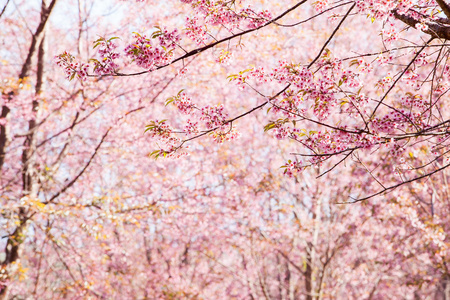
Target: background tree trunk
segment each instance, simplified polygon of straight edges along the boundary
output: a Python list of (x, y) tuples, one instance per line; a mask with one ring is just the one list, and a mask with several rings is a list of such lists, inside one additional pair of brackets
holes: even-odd
[[(39, 183), (35, 157), (36, 157), (36, 134), (38, 126), (40, 97), (42, 96), (44, 84), (46, 80), (44, 67), (46, 58), (46, 43), (45, 34), (47, 22), (56, 2), (56, 0), (47, 5), (48, 0), (42, 0), (41, 7), (41, 21), (33, 37), (27, 57), (23, 65), (19, 77), (19, 81), (29, 81), (30, 71), (32, 65), (32, 61), (37, 49), (37, 66), (35, 92), (35, 96), (32, 102), (32, 117), (28, 123), (28, 129), (24, 144), (22, 155), (22, 197), (37, 198), (39, 189)], [(26, 229), (26, 225), (32, 213), (20, 206), (18, 213), (18, 224), (15, 230), (8, 238), (5, 251), (5, 259), (2, 263), (2, 268), (5, 272), (6, 280), (8, 277), (8, 267), (12, 264), (18, 261), (20, 254), (19, 252), (21, 243), (23, 242)], [(0, 171), (4, 161), (6, 151), (8, 136), (8, 129), (6, 124), (0, 126)], [(7, 287), (0, 291), (0, 299), (7, 299), (8, 291)], [(10, 109), (5, 105), (2, 109), (2, 117), (7, 117)], [(11, 93), (10, 97), (15, 96)]]

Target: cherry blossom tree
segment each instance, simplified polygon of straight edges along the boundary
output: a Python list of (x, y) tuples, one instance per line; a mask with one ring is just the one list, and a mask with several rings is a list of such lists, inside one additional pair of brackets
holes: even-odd
[[(336, 166), (359, 153), (384, 152), (396, 159), (392, 171), (402, 179), (380, 184), (378, 191), (355, 200), (360, 201), (392, 190), (405, 183), (425, 178), (448, 167), (445, 163), (437, 168), (426, 168), (436, 160), (445, 159), (446, 117), (439, 105), (446, 92), (446, 44), (448, 4), (444, 1), (353, 1), (343, 2), (317, 1), (313, 3), (316, 13), (302, 21), (289, 21), (301, 17), (299, 10), (310, 3), (306, 1), (295, 2), (290, 6), (265, 10), (253, 8), (243, 1), (183, 1), (191, 6), (195, 16), (187, 18), (183, 30), (169, 30), (158, 26), (148, 37), (135, 32), (130, 43), (123, 50), (124, 61), (120, 61), (115, 38), (101, 38), (95, 41), (99, 57), (92, 60), (94, 74), (90, 75), (87, 64), (79, 62), (69, 53), (60, 54), (58, 64), (65, 68), (67, 77), (85, 79), (89, 76), (137, 76), (180, 63), (179, 73), (186, 74), (184, 64), (188, 59), (208, 50), (227, 46), (216, 54), (216, 63), (226, 64), (233, 54), (233, 46), (242, 45), (242, 40), (257, 32), (267, 30), (272, 27), (297, 29), (312, 19), (328, 15), (335, 24), (326, 40), (303, 58), (287, 57), (278, 63), (251, 67), (230, 75), (229, 79), (243, 89), (250, 88), (263, 99), (259, 105), (246, 112), (225, 113), (225, 107), (198, 106), (187, 90), (180, 92), (168, 100), (190, 117), (183, 130), (178, 132), (165, 122), (150, 122), (147, 129), (153, 137), (159, 137), (164, 145), (155, 155), (174, 156), (184, 148), (187, 142), (210, 133), (219, 142), (236, 138), (237, 132), (231, 125), (239, 119), (264, 107), (271, 109), (270, 120), (265, 129), (274, 131), (277, 138), (295, 140), (303, 150), (295, 154), (296, 159), (286, 164), (286, 174), (291, 175), (328, 160), (337, 159)], [(346, 21), (351, 23), (350, 28), (373, 24), (371, 33), (377, 30), (381, 36), (380, 42), (350, 47), (330, 47), (331, 43), (337, 43), (336, 38)], [(422, 146), (428, 147), (428, 164), (401, 167), (403, 161), (409, 158), (415, 159), (414, 152)], [(369, 170), (376, 168), (369, 159), (361, 161)], [(134, 71), (127, 67), (129, 62), (144, 71)], [(187, 39), (191, 40), (200, 47), (189, 48)], [(296, 123), (308, 125), (306, 130)], [(424, 174), (416, 173), (420, 168)]]
[(2, 238), (1, 299), (79, 299), (445, 299), (449, 297), (448, 243), (449, 219), (447, 161), (447, 14), (450, 10), (445, 1), (223, 1), (112, 1), (106, 5), (87, 0), (51, 0), (43, 1), (7, 1), (0, 14), (2, 43), (14, 51), (2, 51), (2, 109), (0, 133)]

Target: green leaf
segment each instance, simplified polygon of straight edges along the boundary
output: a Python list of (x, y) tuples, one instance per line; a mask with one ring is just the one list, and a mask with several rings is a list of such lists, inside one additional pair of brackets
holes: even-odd
[(244, 70), (239, 72), (240, 76), (241, 75), (244, 73), (248, 72), (252, 70), (252, 68), (248, 68), (250, 69), (246, 69)]
[(156, 161), (159, 156), (161, 151), (160, 150), (156, 150), (152, 152), (149, 156), (149, 157), (153, 157)]
[(266, 132), (274, 128), (275, 128), (276, 124), (272, 122), (268, 124), (264, 127), (264, 132)]
[(351, 61), (349, 66), (351, 67), (351, 66), (355, 65), (359, 65), (359, 63), (357, 59), (355, 59)]
[(163, 35), (163, 34), (162, 30), (158, 27), (155, 27), (159, 29), (160, 30), (155, 31), (152, 35), (152, 37), (153, 39), (159, 36)]
[(228, 78), (230, 83), (233, 79), (239, 78), (238, 77), (238, 75), (237, 74), (234, 74), (227, 76), (227, 80)]
[(153, 156), (161, 152), (159, 151), (161, 150), (156, 150), (152, 152), (148, 155), (150, 156)]
[(171, 97), (167, 99), (165, 103), (165, 107), (166, 106), (175, 101), (175, 98), (173, 97)]
[(361, 87), (357, 92), (358, 96), (359, 95), (363, 87)]

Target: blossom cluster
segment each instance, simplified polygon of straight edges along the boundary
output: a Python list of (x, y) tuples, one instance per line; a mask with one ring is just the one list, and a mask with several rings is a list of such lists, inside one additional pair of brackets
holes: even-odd
[(216, 60), (216, 62), (224, 65), (229, 65), (231, 61), (232, 57), (232, 53), (229, 51), (225, 50), (221, 50), (220, 53), (219, 57)]
[(166, 101), (166, 105), (167, 105), (173, 102), (175, 104), (179, 111), (185, 114), (189, 115), (195, 107), (192, 102), (192, 100), (182, 89), (176, 96), (168, 98)]
[[(240, 136), (240, 132), (234, 128), (232, 122), (227, 120), (228, 115), (223, 104), (214, 106), (208, 105), (202, 107), (198, 107), (187, 94), (184, 90), (180, 90), (176, 96), (171, 97), (166, 100), (166, 106), (172, 104), (182, 113), (191, 117), (183, 125), (183, 131), (175, 131), (167, 124), (167, 120), (159, 121), (152, 121), (147, 127), (146, 132), (149, 132), (150, 137), (165, 144), (165, 150), (155, 151), (150, 155), (157, 157), (161, 156), (173, 157), (188, 154), (184, 152), (176, 155), (183, 146), (185, 141), (175, 135), (180, 134), (187, 136), (188, 140), (195, 138), (199, 134), (203, 135), (208, 132), (215, 142), (220, 143), (236, 139)], [(199, 129), (201, 125), (204, 129)]]
[(272, 14), (267, 10), (266, 10), (259, 12), (255, 12), (250, 6), (246, 8), (242, 10), (241, 10), (239, 15), (244, 16), (246, 21), (247, 21), (247, 27), (250, 28), (257, 28), (263, 25), (272, 19)]
[(63, 68), (65, 74), (67, 79), (71, 80), (75, 78), (77, 78), (83, 81), (87, 78), (89, 65), (78, 62), (75, 61), (75, 57), (66, 51), (61, 54), (56, 56), (55, 57), (56, 63), (58, 66)]
[(202, 108), (201, 109), (201, 113), (200, 120), (202, 120), (205, 122), (206, 128), (210, 129), (224, 125), (225, 122), (228, 116), (224, 111), (224, 107), (223, 104), (221, 104), (217, 106), (210, 106), (208, 105)]
[(214, 130), (211, 134), (215, 142), (220, 144), (229, 141), (239, 138), (240, 134), (241, 133), (234, 128), (227, 128), (227, 126), (223, 126), (219, 129)]
[(362, 94), (351, 94), (341, 102), (341, 106), (343, 107), (345, 113), (349, 114), (348, 115), (356, 118), (362, 115), (366, 115), (368, 114), (367, 107), (369, 102), (369, 98), (366, 95)]
[[(408, 0), (404, 1), (384, 0), (360, 0), (356, 2), (356, 7), (359, 12), (363, 13), (368, 14), (375, 19), (381, 19), (386, 17), (390, 15), (391, 11), (395, 9), (402, 14), (408, 13), (410, 9), (416, 5), (417, 1)], [(421, 0), (419, 5), (424, 4), (428, 1), (423, 1)]]
[(114, 74), (119, 66), (119, 65), (114, 61), (120, 57), (119, 53), (115, 51), (118, 45), (112, 41), (117, 37), (113, 37), (108, 40), (102, 37), (95, 41), (94, 42), (94, 48), (99, 47), (98, 53), (100, 56), (100, 60), (96, 59), (90, 59), (94, 64), (94, 72), (98, 75), (110, 74)]
[(299, 172), (303, 171), (305, 167), (303, 165), (301, 161), (293, 161), (289, 160), (282, 168), (284, 169), (284, 174), (289, 177), (295, 177)]
[[(290, 86), (274, 99), (269, 100), (270, 106), (270, 113), (281, 118), (276, 121), (272, 121), (265, 127), (266, 131), (270, 130), (274, 137), (281, 140), (290, 139), (298, 142), (316, 155), (308, 155), (307, 163), (311, 165), (319, 164), (334, 155), (345, 155), (357, 149), (379, 149), (381, 145), (386, 145), (386, 149), (393, 159), (402, 159), (406, 149), (399, 140), (392, 138), (399, 134), (428, 130), (430, 117), (430, 102), (423, 99), (420, 94), (405, 93), (393, 106), (384, 107), (377, 115), (372, 115), (375, 101), (361, 92), (363, 85), (360, 77), (370, 72), (374, 66), (360, 58), (352, 61), (349, 68), (345, 67), (341, 60), (334, 57), (327, 49), (315, 64), (319, 68), (314, 72), (308, 67), (298, 64), (281, 61), (270, 72), (261, 67), (252, 67), (230, 76), (230, 81), (234, 82), (240, 87), (254, 83), (262, 84), (272, 82)], [(424, 51), (414, 59), (419, 63), (403, 73), (401, 82), (407, 86), (415, 87), (421, 84), (420, 80), (415, 71), (418, 67), (427, 64), (428, 55)], [(317, 124), (328, 127), (328, 130), (309, 130), (297, 128), (296, 124), (300, 120), (311, 120)], [(377, 87), (385, 91), (398, 80), (389, 73), (378, 81)], [(381, 55), (373, 61), (381, 65), (393, 59), (393, 54)], [(341, 124), (342, 120), (349, 120), (336, 116), (347, 116), (353, 119), (352, 126)], [(286, 173), (295, 174), (294, 169), (301, 170), (305, 165), (299, 168), (287, 168)], [(446, 80), (438, 79), (439, 83), (446, 87)], [(442, 72), (444, 78), (448, 72), (444, 67)], [(439, 85), (434, 90), (444, 91)], [(339, 120), (337, 126), (334, 120), (330, 123), (331, 119)], [(413, 51), (408, 55), (416, 55)]]
[(160, 45), (160, 46), (170, 50), (175, 49), (178, 44), (181, 40), (181, 36), (176, 28), (174, 30), (170, 32), (166, 28), (154, 27), (158, 29), (152, 36), (154, 38), (158, 38)]
[[(146, 35), (141, 35), (138, 33), (134, 33), (134, 41), (124, 49), (125, 55), (133, 61), (135, 61), (138, 66), (148, 70), (155, 70), (157, 67), (168, 64), (172, 60), (174, 55), (173, 51), (177, 45), (177, 41), (181, 40), (177, 30), (170, 32), (165, 29), (158, 28), (158, 31), (152, 34), (152, 39), (146, 37)], [(157, 38), (159, 41), (159, 45), (154, 45), (151, 40)]]
[(195, 17), (186, 17), (185, 28), (187, 32), (186, 33), (187, 37), (194, 41), (197, 45), (205, 44), (207, 40), (207, 32), (206, 27), (198, 24), (198, 17), (194, 16)]
[(268, 10), (256, 11), (250, 6), (242, 9), (236, 10), (234, 6), (234, 1), (226, 1), (214, 0), (210, 1), (198, 0), (180, 0), (181, 2), (190, 4), (196, 13), (196, 16), (186, 17), (186, 24), (185, 28), (187, 31), (186, 35), (199, 45), (205, 44), (208, 38), (207, 34), (208, 30), (207, 25), (218, 26), (225, 26), (230, 31), (237, 28), (245, 28), (252, 29), (260, 27), (272, 19), (272, 15)]
[(158, 142), (163, 144), (159, 146), (162, 149), (156, 150), (149, 154), (150, 157), (158, 158), (159, 156), (177, 158), (187, 154), (182, 151), (178, 151), (181, 147), (181, 140), (176, 136), (172, 127), (167, 124), (167, 120), (163, 120), (159, 121), (155, 119), (154, 121), (150, 121), (146, 128), (145, 132), (148, 133), (151, 138), (157, 139)]

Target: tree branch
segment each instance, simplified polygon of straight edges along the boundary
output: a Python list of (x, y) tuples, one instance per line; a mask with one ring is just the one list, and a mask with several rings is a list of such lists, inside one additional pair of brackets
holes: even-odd
[(450, 166), (450, 164), (447, 164), (440, 168), (435, 170), (434, 171), (412, 179), (405, 181), (402, 182), (398, 184), (391, 186), (371, 195), (363, 198), (355, 199), (353, 197), (354, 201), (353, 202), (349, 202), (339, 203), (337, 204), (351, 204), (364, 201), (379, 195), (385, 192), (387, 192), (393, 190), (402, 185), (406, 184), (425, 178), (429, 177), (438, 172), (442, 171)]
[(445, 2), (447, 1), (441, 0), (436, 0), (436, 1), (443, 11), (444, 13), (447, 17), (448, 18), (450, 18), (450, 6)]
[[(299, 2), (292, 7), (288, 9), (278, 16), (259, 27), (247, 30), (230, 36), (222, 39), (215, 42), (194, 50), (190, 51), (184, 55), (177, 58), (165, 65), (157, 67), (154, 71), (161, 69), (195, 55), (205, 51), (218, 45), (222, 43), (233, 39), (237, 37), (240, 37), (263, 28), (274, 23), (296, 9), (303, 4), (307, 2), (307, 0), (304, 0)], [(131, 73), (122, 73), (106, 74), (101, 76), (133, 76), (140, 75), (148, 73), (153, 72), (153, 70), (146, 70), (141, 72)], [(96, 75), (87, 75), (93, 77), (99, 77)]]
[[(430, 35), (434, 38), (440, 38), (446, 40), (450, 40), (450, 25), (428, 19), (424, 22), (428, 27), (428, 29), (422, 31)], [(397, 10), (393, 10), (392, 12), (395, 18), (414, 28), (415, 28), (416, 24), (422, 23), (420, 21), (410, 16), (404, 14), (400, 14)]]
[(7, 0), (7, 1), (2, 10), (0, 13), (0, 19), (4, 13), (5, 12), (8, 5), (10, 1), (11, 0)]
[(21, 72), (18, 79), (23, 79), (27, 77), (31, 66), (31, 61), (34, 54), (36, 50), (37, 45), (39, 45), (43, 36), (44, 30), (48, 22), (49, 17), (57, 1), (58, 0), (53, 0), (50, 4), (41, 15), (41, 21), (35, 33), (32, 37), (32, 40), (25, 63), (23, 64)]
[(112, 128), (111, 126), (105, 133), (96, 147), (93, 153), (88, 161), (81, 171), (68, 183), (59, 191), (48, 200), (49, 201), (42, 202), (43, 204), (47, 204), (52, 202), (69, 188), (81, 177), (92, 162), (95, 157), (97, 154), (101, 146), (105, 140)]
[(346, 14), (342, 19), (338, 25), (336, 27), (331, 35), (325, 43), (321, 49), (318, 54), (315, 58), (308, 66), (309, 69), (320, 57), (322, 53), (338, 31), (342, 25), (343, 23), (349, 15), (351, 11), (352, 11), (356, 4), (357, 3), (353, 3), (353, 4)]

